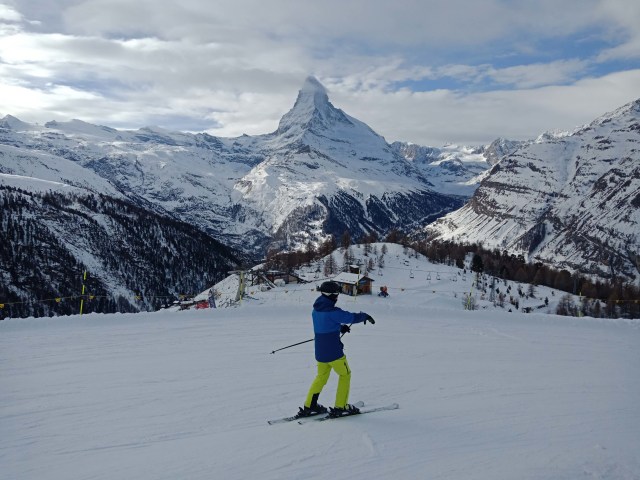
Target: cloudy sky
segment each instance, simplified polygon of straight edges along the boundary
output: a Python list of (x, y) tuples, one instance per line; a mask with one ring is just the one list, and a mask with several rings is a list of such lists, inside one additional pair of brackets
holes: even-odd
[(500, 136), (513, 139), (530, 139), (547, 130), (570, 130), (640, 97), (640, 2), (636, 0), (235, 0), (0, 0), (0, 116), (11, 114), (27, 122), (66, 121), (74, 118), (117, 128), (135, 129), (152, 125), (180, 131), (205, 132), (221, 137), (274, 132), (281, 116), (291, 108), (306, 76), (313, 75), (327, 88), (332, 104), (368, 124), (390, 142), (398, 140), (433, 146), (454, 143), (472, 145), (487, 143)]

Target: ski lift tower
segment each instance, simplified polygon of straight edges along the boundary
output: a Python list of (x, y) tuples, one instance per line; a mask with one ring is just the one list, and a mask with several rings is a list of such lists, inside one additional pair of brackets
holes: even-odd
[(246, 270), (235, 270), (227, 273), (234, 274), (238, 275), (239, 279), (238, 287), (235, 299), (236, 303), (241, 301), (245, 291), (245, 286)]
[(236, 274), (239, 278), (239, 282), (237, 291), (235, 299), (236, 302), (241, 302), (241, 301), (245, 294), (246, 284), (247, 278), (253, 278), (254, 272), (250, 270), (236, 270), (228, 272), (230, 274)]
[(233, 274), (238, 275), (239, 279), (238, 287), (235, 299), (235, 302), (240, 302), (245, 295), (246, 286), (248, 281), (250, 286), (256, 285), (256, 284), (261, 282), (274, 289), (276, 286), (263, 271), (259, 271), (248, 269), (246, 270), (237, 270), (229, 271), (228, 274)]

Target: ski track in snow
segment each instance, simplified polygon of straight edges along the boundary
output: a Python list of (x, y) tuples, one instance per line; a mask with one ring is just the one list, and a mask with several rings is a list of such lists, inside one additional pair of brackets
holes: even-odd
[[(293, 293), (256, 292), (257, 300), (227, 309), (14, 320), (0, 321), (0, 479), (111, 479), (360, 479), (383, 478), (406, 479), (640, 479), (640, 329), (636, 322), (567, 318), (551, 315), (462, 310), (459, 298), (426, 298), (423, 290), (394, 291), (387, 300), (376, 297), (341, 297), (338, 306), (351, 311), (366, 311), (376, 319), (376, 325), (355, 325), (343, 340), (352, 370), (351, 401), (363, 400), (368, 407), (398, 402), (401, 409), (333, 421), (267, 425), (266, 420), (296, 413), (316, 372), (312, 343), (270, 354), (273, 349), (312, 337), (310, 311), (316, 295), (310, 288)], [(333, 374), (319, 400), (331, 406), (338, 380)]]

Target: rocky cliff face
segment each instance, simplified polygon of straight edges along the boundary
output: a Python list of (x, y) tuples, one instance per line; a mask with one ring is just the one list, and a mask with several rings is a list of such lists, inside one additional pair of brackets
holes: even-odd
[(640, 269), (640, 99), (602, 117), (570, 134), (544, 134), (534, 142), (521, 147), (494, 165), (471, 199), (463, 208), (440, 219), (424, 231), (430, 238), (451, 239), (467, 242), (481, 242), (487, 247), (525, 254), (528, 259), (607, 278), (617, 277), (638, 280)]

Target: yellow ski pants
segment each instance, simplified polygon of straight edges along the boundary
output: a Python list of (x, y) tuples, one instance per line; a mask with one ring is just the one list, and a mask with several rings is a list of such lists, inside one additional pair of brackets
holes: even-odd
[(326, 384), (329, 378), (332, 368), (339, 376), (335, 402), (335, 408), (344, 408), (348, 401), (350, 386), (351, 372), (345, 355), (339, 359), (328, 363), (321, 362), (317, 362), (317, 375), (310, 388), (304, 405), (310, 408), (314, 395), (319, 395)]

